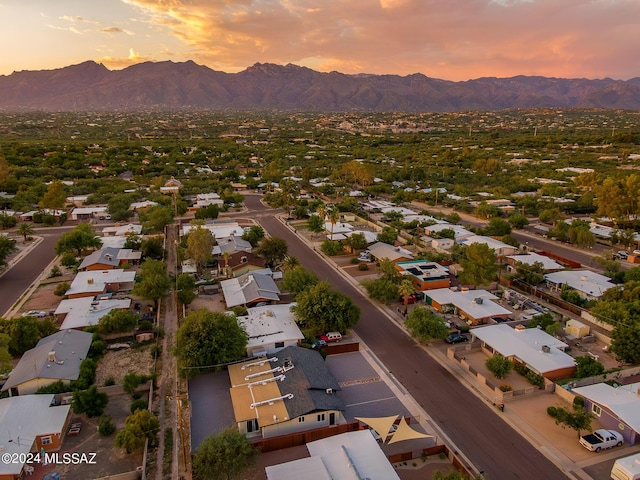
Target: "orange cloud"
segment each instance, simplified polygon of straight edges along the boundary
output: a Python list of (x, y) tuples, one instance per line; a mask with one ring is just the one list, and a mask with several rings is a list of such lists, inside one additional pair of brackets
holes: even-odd
[(407, 74), (421, 72), (429, 76), (458, 80), (487, 76), (540, 75), (550, 76), (627, 78), (638, 75), (637, 66), (629, 60), (637, 57), (637, 47), (640, 43), (640, 29), (630, 21), (640, 17), (640, 2), (633, 0), (598, 1), (588, 0), (381, 0), (326, 0), (322, 2), (306, 0), (121, 0), (144, 10), (150, 17), (152, 23), (168, 31), (185, 45), (184, 55), (206, 65), (227, 71), (238, 71), (256, 62), (292, 63), (348, 73), (388, 73)]
[(95, 62), (104, 64), (107, 68), (112, 69), (120, 69), (135, 64), (151, 60), (149, 57), (142, 56), (132, 48), (130, 48), (128, 57), (120, 57), (120, 58), (109, 56), (105, 56), (95, 60), (97, 61)]

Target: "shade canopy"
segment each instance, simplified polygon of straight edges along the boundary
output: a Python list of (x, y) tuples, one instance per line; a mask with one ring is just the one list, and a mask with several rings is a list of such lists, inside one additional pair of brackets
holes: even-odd
[(383, 442), (385, 441), (393, 425), (397, 419), (399, 415), (395, 415), (395, 416), (366, 418), (362, 417), (356, 417), (356, 419), (374, 429), (380, 436)]
[(402, 417), (399, 423), (396, 432), (392, 436), (388, 443), (390, 444), (401, 441), (406, 440), (416, 439), (423, 438), (431, 438), (432, 436), (417, 431), (411, 428), (404, 417)]

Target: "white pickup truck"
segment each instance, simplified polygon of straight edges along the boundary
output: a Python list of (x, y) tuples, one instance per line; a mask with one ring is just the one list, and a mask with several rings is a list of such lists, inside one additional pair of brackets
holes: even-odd
[(592, 433), (585, 435), (580, 438), (580, 444), (590, 451), (598, 452), (604, 449), (621, 446), (623, 443), (623, 436), (618, 432), (613, 430), (599, 429)]

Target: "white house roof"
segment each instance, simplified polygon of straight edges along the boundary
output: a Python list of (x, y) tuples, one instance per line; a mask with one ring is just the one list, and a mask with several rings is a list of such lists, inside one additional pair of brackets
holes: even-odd
[(600, 297), (607, 290), (615, 286), (610, 282), (610, 278), (600, 274), (587, 270), (565, 270), (543, 275), (546, 281), (559, 285), (565, 284), (574, 289), (596, 298)]
[(413, 253), (401, 247), (396, 247), (382, 242), (378, 242), (368, 247), (372, 256), (378, 259), (387, 258), (392, 261), (402, 258), (406, 258), (413, 259)]
[(334, 224), (328, 221), (324, 223), (324, 228), (326, 232), (333, 232), (334, 234), (345, 233), (349, 233), (353, 231), (353, 226), (347, 223), (338, 222)]
[(134, 210), (146, 208), (159, 205), (158, 204), (158, 203), (153, 201), (145, 200), (144, 201), (131, 203), (129, 207), (129, 210)]
[(306, 480), (333, 480), (328, 471), (321, 457), (308, 457), (279, 464), (265, 467), (265, 472), (267, 476), (267, 480), (280, 480), (299, 479), (303, 478)]
[(611, 386), (605, 383), (599, 383), (587, 386), (575, 388), (571, 391), (611, 410), (615, 415), (637, 432), (640, 432), (640, 394), (638, 393), (640, 389), (640, 382), (617, 387)]
[(489, 318), (495, 316), (502, 316), (511, 314), (511, 312), (503, 307), (493, 302), (497, 297), (485, 290), (454, 291), (447, 288), (440, 288), (442, 289), (426, 290), (426, 295), (434, 300), (441, 305), (445, 305), (449, 304), (453, 305), (475, 319)]
[(446, 223), (440, 223), (425, 227), (425, 231), (429, 233), (436, 233), (449, 229), (454, 231), (455, 237), (457, 239), (464, 237), (473, 236), (473, 233), (462, 226), (454, 224)]
[(92, 207), (78, 207), (74, 208), (71, 212), (71, 215), (86, 215), (98, 213), (103, 213), (107, 211), (107, 207), (105, 206), (94, 206)]
[(355, 230), (351, 232), (350, 232), (344, 235), (350, 236), (354, 234), (362, 234), (368, 244), (371, 243), (375, 242), (377, 238), (377, 234), (378, 233), (369, 231), (363, 230)]
[(69, 290), (65, 293), (68, 295), (81, 293), (102, 292), (105, 288), (106, 284), (119, 283), (129, 283), (133, 284), (135, 280), (135, 271), (126, 271), (122, 269), (113, 269), (111, 270), (98, 270), (82, 272), (78, 273), (71, 284)]
[(132, 234), (139, 235), (142, 230), (142, 225), (134, 224), (125, 224), (127, 225), (113, 226), (106, 227), (101, 231), (105, 235), (123, 236), (128, 234)]
[(109, 247), (116, 248), (123, 248), (127, 240), (127, 237), (123, 235), (114, 236), (108, 236), (98, 237), (102, 244), (103, 248)]
[[(54, 394), (42, 394), (40, 395), (29, 395), (17, 396), (0, 399), (0, 444), (3, 453), (16, 454), (25, 454), (30, 451), (37, 436), (48, 434), (62, 433), (71, 405), (55, 406), (50, 406), (54, 399)], [(19, 475), (25, 463), (15, 462), (0, 462), (0, 476), (9, 475)]]
[(67, 313), (61, 326), (61, 330), (83, 328), (87, 326), (96, 325), (100, 319), (115, 309), (129, 309), (131, 304), (131, 299), (105, 299), (97, 301), (90, 297), (83, 297), (79, 298), (62, 300), (54, 312), (56, 315)]
[(414, 261), (399, 262), (395, 265), (402, 269), (402, 273), (406, 275), (412, 275), (420, 279), (421, 281), (426, 282), (432, 279), (438, 279), (446, 277), (449, 278), (449, 270), (436, 262), (430, 262), (426, 260), (412, 260)]
[(301, 340), (305, 338), (301, 332), (295, 321), (295, 317), (290, 309), (297, 304), (270, 305), (250, 308), (247, 309), (247, 316), (238, 317), (237, 320), (239, 325), (243, 326), (249, 337), (247, 347), (248, 349), (253, 347), (280, 342), (295, 340)]
[[(234, 235), (242, 236), (244, 232), (243, 228), (236, 222), (221, 222), (217, 223), (207, 223), (201, 227), (209, 230), (215, 238), (220, 238), (227, 237)], [(182, 231), (181, 235), (186, 235), (195, 226), (191, 225), (182, 225)]]
[(518, 249), (513, 246), (487, 236), (472, 235), (472, 236), (467, 237), (459, 240), (459, 243), (463, 245), (469, 245), (474, 243), (485, 244), (491, 249), (495, 250), (495, 253), (499, 255), (508, 252), (514, 252)]
[(554, 260), (547, 256), (538, 254), (538, 253), (531, 252), (526, 254), (516, 255), (510, 255), (506, 258), (512, 259), (517, 262), (520, 262), (524, 264), (531, 265), (535, 263), (542, 263), (544, 270), (559, 270), (563, 268), (563, 266)]
[[(540, 375), (557, 370), (575, 366), (575, 360), (563, 351), (568, 345), (538, 328), (529, 328), (521, 330), (517, 330), (503, 324), (475, 328), (470, 332), (482, 342), (490, 346), (498, 353), (506, 357), (515, 357), (526, 363), (528, 367)], [(549, 347), (547, 352), (543, 347)]]

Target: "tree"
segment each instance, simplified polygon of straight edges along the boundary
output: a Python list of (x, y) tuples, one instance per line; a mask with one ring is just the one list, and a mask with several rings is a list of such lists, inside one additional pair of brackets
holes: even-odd
[(292, 270), (298, 266), (300, 265), (300, 263), (296, 256), (287, 255), (284, 260), (282, 266), (282, 270), (284, 271), (288, 271)]
[(125, 419), (125, 428), (116, 434), (115, 445), (116, 447), (124, 449), (128, 454), (143, 448), (146, 440), (155, 441), (160, 427), (159, 420), (146, 409), (137, 410)]
[(4, 333), (0, 333), (0, 376), (8, 373), (14, 368), (11, 362), (13, 357), (9, 352), (9, 348), (10, 336)]
[(187, 236), (187, 256), (195, 262), (197, 270), (201, 271), (202, 266), (211, 260), (213, 248), (215, 245), (215, 239), (211, 231), (198, 224), (197, 227), (190, 230)]
[(136, 283), (133, 290), (134, 295), (138, 295), (146, 299), (151, 300), (157, 303), (162, 298), (167, 296), (172, 283), (166, 271), (166, 267), (165, 263), (159, 260), (147, 259), (142, 265), (140, 272), (140, 278)]
[(385, 257), (379, 261), (378, 270), (381, 279), (387, 280), (393, 282), (394, 284), (398, 284), (401, 277), (399, 272), (392, 261)]
[(289, 291), (292, 295), (294, 299), (303, 291), (317, 284), (319, 280), (314, 271), (307, 270), (299, 264), (298, 266), (285, 272), (283, 276), (282, 284), (281, 284), (284, 291)]
[(152, 237), (143, 239), (140, 245), (140, 250), (143, 258), (149, 258), (157, 260), (161, 260), (164, 256), (164, 249), (163, 244), (164, 238), (160, 236), (156, 236)]
[(10, 238), (0, 234), (0, 266), (4, 266), (7, 262), (7, 258), (16, 250), (16, 241)]
[(529, 221), (527, 217), (524, 215), (520, 213), (514, 213), (509, 216), (508, 220), (512, 227), (516, 229), (521, 229), (528, 225), (529, 225)]
[(491, 371), (497, 379), (502, 379), (506, 377), (511, 371), (513, 367), (513, 363), (510, 359), (505, 357), (500, 354), (495, 354), (489, 358), (485, 361), (485, 365), (489, 371)]
[(37, 343), (41, 336), (38, 326), (39, 322), (37, 318), (30, 316), (21, 317), (23, 316), (7, 320), (3, 320), (0, 324), (0, 332), (9, 335), (10, 339), (8, 346), (9, 353), (13, 356), (21, 356), (25, 352), (36, 346)]
[(409, 314), (405, 322), (405, 326), (413, 337), (422, 343), (426, 343), (434, 339), (443, 339), (448, 335), (449, 330), (440, 317), (427, 308), (423, 307), (415, 307)]
[(299, 323), (303, 326), (317, 333), (323, 333), (329, 331), (339, 331), (343, 333), (358, 322), (360, 314), (360, 309), (351, 299), (343, 294), (332, 289), (329, 283), (325, 281), (321, 281), (315, 285), (301, 292), (296, 298), (297, 304), (292, 309)]
[(143, 222), (143, 230), (145, 233), (162, 232), (166, 226), (173, 222), (173, 213), (171, 207), (167, 206), (159, 206), (161, 205), (153, 207), (146, 212), (140, 215), (140, 218)]
[(403, 278), (400, 283), (398, 287), (398, 292), (401, 297), (402, 295), (404, 306), (404, 315), (406, 316), (408, 309), (408, 304), (410, 296), (415, 293), (415, 289), (412, 282), (410, 278)]
[(377, 241), (389, 244), (390, 245), (394, 245), (397, 239), (398, 232), (394, 227), (385, 226), (382, 231), (378, 233), (377, 237)]
[(97, 331), (104, 334), (113, 333), (131, 332), (136, 325), (139, 316), (129, 310), (111, 310), (108, 314), (100, 318), (97, 325)]
[(17, 233), (23, 237), (23, 242), (26, 243), (30, 236), (32, 236), (35, 232), (35, 230), (32, 224), (25, 222), (23, 222), (18, 225)]
[(329, 256), (333, 256), (338, 255), (344, 252), (343, 245), (340, 241), (336, 241), (327, 239), (322, 242), (321, 247), (322, 252)]
[(248, 339), (245, 331), (238, 325), (235, 316), (201, 309), (192, 312), (185, 316), (177, 332), (175, 353), (178, 360), (179, 373), (186, 378), (191, 378), (204, 371), (218, 368), (222, 365), (238, 360), (244, 356)]
[(94, 417), (101, 416), (108, 403), (108, 395), (98, 391), (96, 386), (94, 385), (85, 390), (77, 390), (73, 392), (71, 407), (76, 414), (86, 413), (88, 417)]
[(483, 233), (488, 236), (502, 237), (511, 233), (511, 225), (505, 220), (501, 218), (491, 218), (488, 225), (485, 228)]
[(347, 245), (354, 251), (366, 249), (367, 243), (365, 236), (361, 233), (354, 233), (347, 237), (343, 242)]
[(62, 209), (65, 204), (67, 195), (66, 193), (64, 184), (58, 180), (54, 180), (48, 187), (46, 192), (43, 198), (40, 203), (41, 207), (45, 208), (54, 209)]
[(75, 252), (78, 257), (82, 256), (83, 252), (90, 248), (98, 249), (102, 244), (100, 238), (96, 235), (91, 225), (86, 223), (81, 223), (71, 231), (64, 234), (60, 237), (56, 244), (55, 249), (56, 254), (62, 254), (70, 252)]
[(583, 407), (577, 406), (574, 404), (573, 412), (570, 411), (563, 407), (556, 407), (553, 412), (556, 425), (560, 425), (564, 428), (568, 428), (576, 430), (578, 437), (580, 437), (581, 430), (592, 431), (591, 422), (593, 416)]
[(496, 256), (494, 250), (488, 247), (488, 245), (483, 243), (473, 243), (465, 248), (465, 258), (459, 261), (464, 270), (460, 276), (460, 281), (464, 283), (468, 283), (477, 287), (477, 285), (488, 283), (495, 279), (498, 268), (496, 264)]
[(397, 299), (399, 294), (397, 285), (391, 280), (383, 278), (372, 280), (366, 280), (361, 283), (365, 288), (370, 298), (386, 304)]
[(320, 233), (324, 231), (324, 222), (320, 215), (311, 215), (307, 221), (307, 226), (310, 231), (314, 233)]
[(219, 207), (215, 204), (210, 204), (210, 205), (200, 208), (196, 211), (195, 216), (196, 219), (214, 219), (218, 218), (219, 214)]
[(521, 280), (530, 285), (535, 286), (542, 282), (544, 279), (544, 273), (545, 271), (543, 262), (534, 262), (533, 264), (529, 264), (521, 262), (517, 262), (517, 271), (515, 277)]
[(481, 217), (487, 219), (497, 216), (499, 214), (499, 210), (496, 206), (489, 204), (483, 199), (478, 206), (476, 210), (476, 214)]
[(605, 369), (604, 365), (596, 360), (590, 356), (579, 356), (574, 358), (577, 366), (576, 375), (577, 378), (584, 378), (599, 375), (603, 373)]
[(189, 305), (195, 299), (196, 295), (195, 291), (196, 287), (194, 278), (188, 274), (180, 274), (177, 279), (177, 286), (178, 290), (177, 294), (179, 302), (184, 305)]
[(288, 252), (288, 247), (286, 241), (278, 237), (269, 237), (262, 240), (256, 252), (256, 253), (264, 258), (266, 265), (271, 267), (282, 261), (286, 256)]
[(148, 375), (138, 374), (134, 372), (128, 372), (123, 378), (123, 390), (131, 396), (134, 397), (135, 393), (138, 386), (150, 380), (152, 378)]
[(193, 458), (193, 471), (195, 480), (221, 479), (232, 480), (240, 477), (243, 472), (254, 463), (257, 451), (248, 440), (246, 435), (242, 434), (234, 427), (230, 427), (217, 434), (205, 438), (198, 447)]
[(640, 362), (640, 322), (636, 321), (630, 324), (618, 323), (612, 332), (611, 337), (612, 339), (611, 350), (619, 359), (636, 364)]
[(249, 228), (249, 230), (244, 232), (242, 238), (250, 243), (252, 247), (256, 247), (265, 236), (264, 229), (258, 225), (254, 225)]

